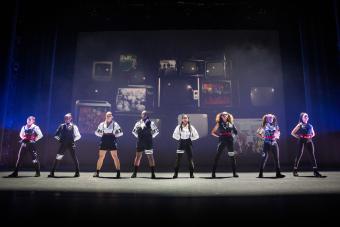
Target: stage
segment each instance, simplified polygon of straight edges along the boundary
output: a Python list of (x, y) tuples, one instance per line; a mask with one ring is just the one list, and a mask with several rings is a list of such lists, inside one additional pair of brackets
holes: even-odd
[[(311, 172), (301, 172), (299, 177), (293, 177), (291, 173), (286, 172), (286, 178), (280, 179), (273, 178), (274, 173), (265, 173), (265, 178), (261, 179), (256, 178), (257, 173), (240, 173), (240, 178), (232, 178), (230, 173), (218, 173), (216, 179), (211, 179), (210, 173), (196, 173), (194, 179), (190, 179), (188, 173), (180, 173), (179, 179), (172, 179), (172, 173), (157, 173), (157, 179), (150, 179), (149, 173), (140, 173), (136, 179), (130, 179), (131, 173), (124, 172), (121, 179), (116, 179), (114, 173), (102, 173), (100, 178), (93, 178), (92, 173), (82, 172), (80, 178), (73, 178), (73, 172), (56, 172), (56, 178), (47, 178), (47, 172), (43, 172), (41, 177), (37, 178), (33, 177), (34, 172), (20, 172), (20, 178), (4, 178), (10, 172), (1, 172), (0, 185), (0, 191), (1, 203), (7, 208), (1, 212), (10, 220), (15, 216), (15, 220), (33, 220), (42, 214), (52, 218), (61, 211), (60, 219), (66, 219), (72, 222), (78, 221), (94, 221), (93, 217), (111, 215), (115, 218), (129, 218), (130, 222), (138, 222), (138, 218), (144, 219), (148, 214), (154, 221), (181, 222), (199, 223), (203, 221), (217, 222), (232, 217), (238, 218), (227, 221), (238, 222), (260, 221), (264, 214), (266, 218), (289, 223), (292, 218), (306, 218), (305, 222), (320, 222), (324, 223), (336, 218), (331, 208), (340, 203), (340, 172), (324, 172), (325, 178), (313, 178)], [(104, 219), (98, 220), (108, 222)]]
[(4, 178), (10, 172), (1, 172), (0, 191), (19, 191), (42, 192), (67, 192), (80, 193), (84, 192), (96, 194), (97, 193), (106, 193), (112, 196), (118, 196), (121, 194), (134, 196), (135, 197), (147, 195), (154, 196), (179, 197), (221, 197), (244, 196), (283, 196), (288, 195), (335, 194), (340, 193), (340, 172), (325, 172), (326, 178), (316, 178), (312, 176), (312, 172), (300, 173), (300, 177), (293, 177), (291, 173), (285, 173), (287, 178), (279, 179), (274, 178), (275, 173), (265, 173), (264, 178), (259, 180), (256, 173), (240, 173), (240, 178), (232, 178), (230, 173), (217, 173), (217, 178), (212, 179), (210, 173), (196, 173), (194, 179), (189, 178), (189, 173), (180, 173), (178, 179), (172, 179), (173, 173), (157, 173), (157, 179), (150, 179), (150, 174), (146, 172), (138, 174), (138, 178), (130, 179), (131, 173), (124, 172), (121, 179), (115, 179), (115, 173), (101, 173), (101, 178), (92, 178), (93, 173), (82, 172), (80, 178), (73, 178), (73, 172), (56, 172), (56, 178), (47, 178), (48, 172), (43, 172), (40, 178), (32, 177), (35, 172), (19, 172), (19, 178)]

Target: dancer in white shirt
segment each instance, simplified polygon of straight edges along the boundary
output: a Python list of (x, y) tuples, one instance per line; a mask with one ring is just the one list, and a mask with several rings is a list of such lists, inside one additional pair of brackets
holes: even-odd
[(79, 171), (79, 164), (75, 149), (76, 147), (75, 142), (79, 140), (81, 137), (78, 127), (74, 124), (72, 122), (72, 117), (71, 113), (69, 113), (64, 116), (64, 123), (60, 124), (54, 137), (56, 139), (60, 142), (60, 146), (55, 159), (54, 162), (52, 169), (48, 177), (54, 177), (54, 174), (57, 167), (59, 163), (63, 158), (67, 149), (70, 153), (73, 161), (75, 165), (75, 173), (74, 177), (78, 177), (80, 176)]
[(173, 178), (177, 178), (180, 164), (180, 161), (184, 153), (186, 153), (188, 158), (189, 164), (190, 178), (194, 178), (194, 165), (192, 151), (192, 142), (193, 140), (197, 140), (199, 137), (198, 133), (194, 126), (191, 125), (189, 119), (188, 115), (184, 114), (183, 113), (181, 124), (176, 127), (173, 133), (173, 137), (174, 139), (179, 141), (177, 151), (175, 167), (175, 172)]
[(101, 137), (101, 139), (99, 151), (99, 157), (97, 163), (97, 167), (96, 172), (93, 177), (99, 177), (99, 173), (102, 166), (107, 151), (110, 151), (112, 157), (114, 161), (117, 173), (116, 172), (116, 177), (120, 179), (120, 163), (117, 152), (117, 138), (123, 135), (123, 133), (119, 125), (116, 121), (113, 120), (113, 116), (111, 111), (106, 113), (106, 118), (104, 122), (100, 123), (95, 133), (98, 137)]
[(37, 141), (41, 139), (43, 135), (40, 129), (36, 124), (35, 126), (35, 117), (30, 115), (27, 119), (27, 124), (22, 127), (19, 135), (21, 139), (20, 141), (21, 145), (19, 150), (15, 168), (14, 172), (7, 177), (18, 177), (18, 173), (22, 160), (22, 155), (24, 151), (26, 151), (30, 153), (32, 158), (32, 161), (34, 165), (36, 172), (35, 177), (39, 177), (40, 175), (40, 164), (38, 156), (38, 153), (35, 145)]

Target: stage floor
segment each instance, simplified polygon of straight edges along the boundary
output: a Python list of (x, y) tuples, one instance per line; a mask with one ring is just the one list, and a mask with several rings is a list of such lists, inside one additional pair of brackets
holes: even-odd
[(36, 223), (37, 219), (45, 218), (54, 222), (66, 223), (111, 223), (111, 218), (130, 224), (152, 223), (148, 226), (179, 225), (187, 225), (207, 223), (211, 225), (223, 222), (227, 224), (234, 223), (259, 223), (263, 226), (277, 224), (292, 224), (300, 221), (306, 224), (321, 224), (326, 225), (338, 220), (338, 207), (340, 203), (340, 172), (322, 172), (327, 178), (313, 178), (311, 172), (301, 172), (299, 177), (293, 177), (291, 173), (285, 173), (287, 178), (279, 179), (273, 178), (274, 173), (265, 173), (265, 178), (261, 179), (256, 178), (258, 173), (239, 173), (240, 178), (232, 178), (230, 173), (218, 173), (216, 179), (210, 179), (210, 173), (196, 173), (194, 179), (190, 179), (188, 173), (180, 173), (179, 179), (172, 179), (172, 173), (157, 173), (157, 179), (150, 179), (150, 173), (139, 173), (139, 178), (130, 179), (131, 173), (122, 173), (122, 179), (114, 179), (115, 173), (101, 173), (102, 178), (92, 178), (93, 173), (82, 172), (80, 178), (73, 178), (73, 172), (56, 172), (57, 178), (47, 178), (47, 172), (43, 172), (41, 177), (37, 178), (33, 177), (34, 172), (20, 172), (20, 178), (5, 178), (10, 172), (0, 172), (0, 196), (2, 221), (13, 223), (14, 222)]
[(189, 178), (189, 174), (184, 172), (179, 174), (179, 178), (172, 179), (173, 173), (157, 173), (157, 179), (150, 179), (150, 173), (139, 173), (138, 178), (130, 179), (131, 173), (121, 173), (122, 179), (115, 179), (115, 173), (101, 173), (101, 178), (92, 178), (93, 173), (86, 172), (82, 172), (80, 178), (73, 178), (73, 173), (69, 172), (56, 172), (56, 178), (47, 178), (48, 172), (43, 172), (39, 178), (33, 177), (34, 172), (19, 172), (19, 178), (5, 178), (11, 172), (0, 172), (0, 191), (20, 191), (75, 192), (106, 193), (113, 195), (118, 195), (123, 194), (136, 196), (140, 195), (184, 197), (217, 197), (244, 196), (286, 195), (331, 194), (336, 194), (340, 193), (340, 172), (324, 172), (325, 178), (316, 178), (312, 176), (312, 172), (301, 172), (299, 177), (293, 177), (291, 172), (284, 173), (287, 177), (280, 179), (274, 179), (275, 173), (265, 173), (264, 178), (259, 180), (256, 173), (239, 173), (240, 178), (232, 178), (230, 173), (217, 173), (217, 178), (212, 179), (210, 173), (196, 173), (194, 179)]

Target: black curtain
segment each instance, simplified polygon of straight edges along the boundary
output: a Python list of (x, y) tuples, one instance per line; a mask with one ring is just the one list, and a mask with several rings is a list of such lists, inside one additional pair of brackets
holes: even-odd
[[(338, 46), (339, 42), (337, 35), (338, 31), (337, 19), (339, 12), (337, 8), (338, 1), (318, 1), (310, 2), (307, 6), (307, 3), (300, 3), (299, 8), (299, 14), (297, 22), (299, 33), (300, 50), (302, 78), (299, 82), (304, 84), (297, 87), (301, 88), (299, 94), (304, 97), (305, 103), (300, 106), (306, 107), (296, 111), (296, 120), (297, 122), (298, 112), (306, 111), (310, 116), (310, 120), (314, 127), (317, 135), (315, 139), (317, 154), (320, 158), (321, 163), (328, 163), (328, 167), (335, 166), (340, 160), (338, 153), (338, 140), (340, 133), (340, 104), (339, 97), (340, 93), (339, 78), (340, 73), (339, 50)], [(295, 98), (291, 96), (288, 99), (292, 100)]]

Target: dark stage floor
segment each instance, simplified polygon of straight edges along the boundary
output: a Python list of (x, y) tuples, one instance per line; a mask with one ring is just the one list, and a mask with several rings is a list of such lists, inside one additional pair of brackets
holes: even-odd
[(31, 172), (22, 172), (20, 179), (4, 178), (10, 172), (0, 172), (0, 193), (2, 213), (6, 220), (24, 221), (32, 221), (42, 217), (57, 221), (66, 219), (70, 222), (82, 221), (89, 222), (109, 222), (109, 218), (125, 220), (130, 223), (151, 221), (153, 224), (178, 222), (183, 224), (188, 222), (201, 224), (206, 221), (211, 222), (260, 222), (265, 217), (267, 221), (274, 219), (288, 224), (298, 217), (302, 222), (326, 223), (336, 219), (336, 211), (331, 209), (340, 203), (340, 172), (325, 172), (326, 178), (313, 178), (311, 172), (301, 173), (299, 177), (293, 177), (291, 173), (286, 173), (287, 177), (283, 179), (273, 179), (274, 173), (266, 173), (264, 179), (256, 179), (257, 173), (240, 173), (240, 178), (231, 178), (229, 173), (219, 173), (216, 179), (211, 179), (209, 173), (196, 173), (195, 179), (190, 179), (187, 173), (181, 173), (179, 179), (171, 179), (173, 173), (159, 173), (156, 180), (149, 179), (149, 173), (140, 173), (139, 178), (133, 179), (129, 178), (131, 173), (122, 173), (122, 179), (115, 179), (113, 173), (103, 173), (101, 178), (93, 178), (91, 173), (81, 173), (81, 178), (73, 178), (71, 172), (58, 172), (55, 179), (48, 178), (45, 171), (40, 178), (29, 177), (35, 174)]

